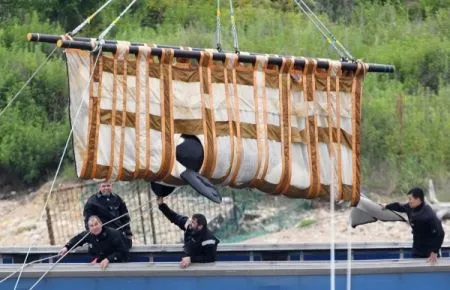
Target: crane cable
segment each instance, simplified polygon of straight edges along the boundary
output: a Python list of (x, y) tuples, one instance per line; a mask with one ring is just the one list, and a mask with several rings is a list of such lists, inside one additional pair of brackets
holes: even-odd
[(221, 35), (221, 17), (220, 4), (220, 0), (217, 0), (216, 19), (216, 49), (220, 52), (222, 52)]
[[(9, 106), (17, 99), (24, 89), (44, 66), (50, 59), (56, 51), (58, 47), (55, 47), (50, 53), (44, 61), (39, 66), (30, 77), (23, 85), (19, 90), (14, 96), (0, 112), (0, 117), (1, 117)], [(93, 18), (105, 8), (114, 0), (109, 0), (106, 2), (92, 14), (88, 17), (80, 24), (74, 29), (70, 32), (69, 31), (66, 35), (70, 37), (74, 36), (79, 33), (79, 31), (92, 21)]]
[(323, 36), (327, 41), (338, 53), (342, 60), (350, 61), (355, 61), (354, 57), (350, 53), (342, 44), (323, 23), (315, 14), (303, 0), (293, 0), (299, 7), (302, 11), (311, 21), (316, 28), (320, 31)]
[(232, 30), (233, 44), (235, 53), (239, 53), (239, 45), (237, 29), (236, 27), (235, 20), (234, 12), (233, 7), (233, 0), (229, 0), (230, 10), (230, 15)]

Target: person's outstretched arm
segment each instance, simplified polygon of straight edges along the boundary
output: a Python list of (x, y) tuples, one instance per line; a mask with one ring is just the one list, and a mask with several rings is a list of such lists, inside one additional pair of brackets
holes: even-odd
[(189, 219), (187, 216), (181, 215), (175, 212), (169, 208), (167, 204), (164, 203), (162, 198), (158, 198), (157, 201), (159, 210), (166, 216), (166, 218), (183, 230), (187, 230), (187, 226)]
[(399, 202), (396, 202), (388, 204), (384, 207), (387, 209), (398, 212), (407, 212), (407, 210), (409, 207), (407, 203), (403, 204), (397, 203)]
[[(86, 243), (88, 231), (84, 231), (71, 238), (59, 252), (58, 254), (61, 256), (71, 249), (76, 245), (76, 247), (79, 247), (85, 244)], [(84, 236), (84, 240), (83, 238)]]

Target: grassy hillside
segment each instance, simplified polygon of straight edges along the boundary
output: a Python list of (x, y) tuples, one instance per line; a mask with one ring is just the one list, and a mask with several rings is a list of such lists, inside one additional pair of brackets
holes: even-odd
[[(363, 179), (366, 187), (389, 192), (402, 191), (414, 184), (423, 185), (427, 177), (435, 179), (438, 187), (446, 187), (450, 170), (449, 121), (450, 73), (450, 2), (443, 0), (352, 1), (310, 0), (310, 4), (319, 17), (355, 57), (367, 62), (393, 64), (398, 68), (394, 75), (369, 74), (365, 82), (363, 104), (362, 151)], [(66, 73), (60, 50), (0, 119), (0, 184), (37, 184), (54, 174), (69, 132), (67, 109), (68, 98)], [(66, 2), (62, 0), (32, 1), (20, 0), (13, 3), (0, 3), (0, 108), (3, 108), (54, 47), (47, 45), (27, 43), (24, 36), (30, 31), (57, 34), (71, 30), (101, 4), (83, 0)], [(240, 47), (243, 51), (340, 59), (312, 24), (298, 9), (293, 1), (243, 0), (236, 4), (235, 11)], [(158, 2), (141, 0), (118, 24), (106, 38), (197, 47), (215, 47), (215, 1), (198, 0), (194, 1), (163, 0)], [(96, 18), (80, 35), (97, 37), (127, 4), (117, 1)], [(224, 48), (230, 51), (233, 47), (227, 1), (222, 1), (222, 35)], [(69, 176), (73, 161), (70, 151), (65, 162)]]

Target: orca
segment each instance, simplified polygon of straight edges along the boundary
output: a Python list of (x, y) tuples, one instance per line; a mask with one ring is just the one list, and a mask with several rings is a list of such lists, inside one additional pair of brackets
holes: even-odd
[[(219, 193), (210, 180), (198, 173), (203, 163), (204, 157), (204, 151), (201, 143), (196, 136), (182, 134), (180, 138), (184, 140), (176, 148), (176, 160), (187, 169), (180, 174), (181, 178), (201, 195), (216, 203), (221, 203), (222, 199), (221, 195)], [(151, 182), (152, 191), (159, 197), (165, 197), (173, 193), (176, 187), (171, 186), (155, 182)]]

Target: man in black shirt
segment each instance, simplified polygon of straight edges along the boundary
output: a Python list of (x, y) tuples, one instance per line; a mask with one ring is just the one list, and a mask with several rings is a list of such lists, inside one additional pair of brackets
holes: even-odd
[(93, 258), (92, 265), (98, 262), (103, 270), (107, 267), (110, 262), (113, 263), (125, 262), (128, 257), (128, 248), (125, 244), (122, 236), (120, 232), (112, 228), (103, 225), (99, 217), (93, 215), (88, 220), (89, 231), (83, 231), (72, 238), (59, 252), (60, 256), (64, 255), (67, 251), (76, 245), (81, 246), (87, 243), (89, 244), (88, 251)]
[(435, 264), (439, 255), (439, 251), (443, 242), (445, 234), (441, 222), (437, 217), (434, 211), (424, 200), (424, 193), (422, 189), (418, 188), (413, 188), (408, 193), (408, 202), (404, 204), (401, 204), (397, 202), (385, 205), (384, 208), (399, 212), (405, 212), (408, 217), (411, 228), (412, 226), (413, 242), (412, 254), (413, 258), (426, 258), (431, 264)]
[(162, 197), (158, 197), (157, 202), (160, 210), (168, 219), (182, 230), (184, 231), (184, 245), (183, 249), (185, 254), (180, 262), (180, 267), (184, 268), (188, 267), (191, 263), (204, 263), (215, 262), (216, 258), (217, 246), (219, 241), (207, 227), (207, 221), (204, 215), (200, 214), (194, 214), (190, 220), (187, 216), (180, 215), (169, 208), (164, 202)]
[(101, 219), (102, 223), (106, 223), (116, 218), (116, 220), (108, 224), (109, 227), (117, 229), (121, 226), (120, 231), (124, 240), (124, 241), (128, 248), (132, 248), (132, 234), (130, 226), (130, 218), (126, 204), (120, 196), (112, 192), (112, 184), (107, 181), (100, 184), (99, 191), (91, 196), (85, 204), (83, 213), (86, 229), (88, 229), (88, 219), (93, 215), (97, 216)]

